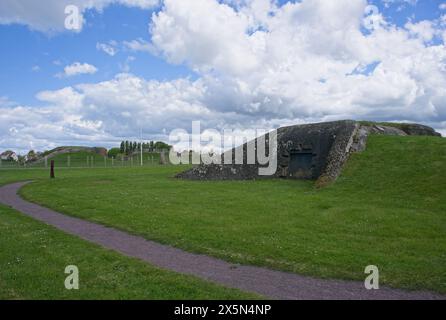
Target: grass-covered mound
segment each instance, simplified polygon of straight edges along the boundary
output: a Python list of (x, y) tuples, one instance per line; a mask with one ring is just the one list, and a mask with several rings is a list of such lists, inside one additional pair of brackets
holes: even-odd
[[(141, 162), (139, 153), (132, 156), (119, 155), (116, 157), (105, 156), (96, 152), (85, 150), (86, 151), (68, 152), (69, 153), (56, 154), (48, 158), (47, 163), (49, 167), (51, 159), (55, 161), (55, 166), (59, 168), (88, 168), (123, 167), (140, 165)], [(143, 165), (147, 166), (150, 165), (155, 165), (159, 163), (160, 154), (155, 153), (143, 153)], [(41, 167), (39, 168), (45, 167), (45, 162), (43, 157), (41, 160), (27, 164), (27, 167)]]

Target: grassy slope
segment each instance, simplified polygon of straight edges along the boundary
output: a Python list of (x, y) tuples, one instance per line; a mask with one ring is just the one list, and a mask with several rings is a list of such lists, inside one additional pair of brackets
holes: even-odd
[[(122, 157), (119, 156), (113, 160), (107, 156), (105, 160), (103, 156), (94, 152), (84, 151), (56, 155), (53, 157), (49, 157), (47, 161), (47, 166), (49, 166), (51, 160), (54, 160), (57, 168), (89, 168), (93, 167), (97, 168), (112, 167), (128, 167), (132, 166), (131, 157), (127, 157), (127, 160), (122, 161)], [(151, 153), (145, 152), (143, 155), (143, 162), (145, 166), (157, 165), (159, 163), (160, 157), (159, 153)], [(0, 170), (19, 168), (23, 168), (23, 166), (13, 161), (1, 161), (0, 166)], [(45, 168), (45, 160), (26, 164), (26, 168)], [(133, 156), (133, 166), (136, 166), (140, 165), (140, 154), (136, 152)]]
[[(122, 166), (130, 166), (132, 162), (130, 160), (122, 162), (120, 157), (113, 160), (109, 158), (104, 159), (104, 156), (90, 152), (85, 151), (73, 153), (60, 154), (48, 159), (48, 164), (49, 166), (50, 160), (54, 160), (57, 167), (67, 167), (69, 166), (73, 168), (96, 167), (102, 168), (107, 166), (108, 167), (113, 165), (117, 167)], [(143, 155), (144, 165), (152, 165), (152, 156), (153, 158), (153, 164), (158, 164), (159, 160), (159, 154), (149, 153), (144, 153)], [(140, 155), (138, 154), (133, 156), (133, 165), (140, 165)], [(44, 161), (29, 165), (27, 166), (34, 167), (44, 167)], [(70, 159), (68, 162), (68, 156)], [(93, 163), (91, 158), (93, 157)]]
[[(4, 206), (0, 206), (0, 299), (237, 299), (254, 298), (255, 296), (228, 289), (191, 277), (160, 270), (144, 263), (101, 248), (72, 236), (67, 235), (53, 228), (30, 219)], [(64, 272), (66, 265), (77, 265), (80, 273), (80, 290), (69, 291), (64, 288), (64, 281), (66, 276)]]
[(67, 213), (120, 228), (155, 240), (198, 252), (209, 254), (237, 262), (256, 264), (316, 276), (363, 280), (365, 266), (372, 264), (380, 267), (382, 283), (398, 287), (417, 289), (429, 289), (446, 292), (446, 153), (446, 139), (430, 137), (399, 137), (373, 136), (366, 152), (353, 156), (339, 181), (329, 188), (317, 190), (308, 182), (278, 180), (247, 182), (199, 182), (179, 181), (171, 178), (179, 167), (109, 170), (60, 171), (57, 181), (42, 180), (24, 189), (23, 193), (29, 199)]
[(49, 171), (44, 169), (21, 169), (16, 168), (12, 169), (0, 169), (0, 186), (10, 183), (18, 181), (24, 181), (31, 180), (44, 179), (49, 176)]
[[(48, 158), (48, 166), (51, 160), (55, 160), (55, 165), (59, 167), (68, 167), (68, 157), (70, 157), (70, 167), (83, 167), (92, 166), (91, 158), (93, 158), (93, 165), (100, 166), (104, 166), (104, 157), (96, 153), (85, 151), (80, 152), (63, 154), (59, 154), (53, 157)], [(44, 167), (44, 162), (40, 162), (30, 166)], [(88, 157), (88, 162), (86, 161)]]

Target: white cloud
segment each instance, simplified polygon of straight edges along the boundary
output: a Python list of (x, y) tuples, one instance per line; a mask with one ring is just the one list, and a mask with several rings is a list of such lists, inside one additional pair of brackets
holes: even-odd
[(249, 19), (245, 14), (237, 12), (227, 5), (212, 1), (178, 1), (164, 0), (165, 9), (153, 18), (152, 31), (152, 40), (154, 44), (170, 62), (179, 64), (185, 62), (198, 71), (207, 71), (213, 67), (227, 68), (236, 73), (247, 72), (259, 66), (259, 57), (255, 55), (255, 50), (261, 50), (262, 42), (262, 34), (257, 37), (249, 37), (246, 33), (249, 26)]
[[(238, 112), (242, 114), (272, 116), (282, 118), (308, 118), (371, 117), (378, 118), (397, 117), (403, 114), (413, 120), (444, 115), (446, 105), (441, 99), (446, 93), (440, 88), (446, 85), (446, 78), (442, 69), (445, 65), (445, 49), (443, 45), (429, 47), (423, 43), (432, 39), (434, 26), (428, 23), (412, 24), (410, 32), (385, 23), (369, 35), (364, 35), (360, 29), (367, 2), (362, 0), (329, 2), (321, 0), (306, 0), (301, 3), (289, 3), (280, 8), (265, 0), (264, 4), (270, 3), (269, 15), (260, 15), (249, 5), (238, 11), (227, 5), (220, 4), (213, 0), (166, 0), (164, 9), (153, 18), (152, 29), (154, 46), (172, 63), (185, 63), (201, 74), (207, 85), (207, 105), (212, 109)], [(374, 62), (381, 62), (369, 76), (351, 73), (357, 69), (365, 68)]]
[[(152, 8), (159, 4), (159, 0), (38, 0), (2, 0), (0, 3), (0, 24), (20, 24), (29, 26), (31, 29), (48, 33), (60, 32), (65, 30), (64, 28), (66, 15), (65, 14), (65, 7), (68, 5), (74, 5), (78, 7), (81, 14), (88, 10), (93, 9), (99, 12), (111, 4), (119, 4), (131, 7), (138, 7), (144, 9)], [(84, 22), (83, 18), (80, 22)]]
[(410, 23), (403, 27), (394, 26), (382, 17), (381, 27), (363, 33), (363, 19), (367, 0), (340, 0), (335, 2), (322, 0), (305, 0), (280, 6), (270, 0), (218, 2), (214, 0), (165, 0), (163, 9), (153, 17), (151, 26), (152, 44), (140, 39), (123, 44), (127, 50), (140, 50), (158, 53), (172, 63), (185, 64), (197, 72), (198, 80), (182, 79), (162, 82), (148, 80), (127, 74), (121, 74), (110, 80), (94, 84), (84, 84), (59, 90), (42, 92), (38, 96), (44, 105), (40, 108), (14, 107), (0, 107), (0, 145), (7, 143), (10, 148), (35, 140), (37, 145), (58, 145), (80, 141), (109, 146), (123, 138), (138, 138), (141, 125), (149, 138), (176, 128), (190, 129), (191, 120), (202, 120), (205, 127), (268, 128), (299, 123), (342, 119), (346, 118), (421, 122), (446, 132), (446, 50), (444, 44), (432, 40), (445, 30), (440, 21)]
[(131, 51), (140, 52), (154, 53), (156, 52), (152, 44), (148, 41), (147, 41), (140, 38), (134, 40), (128, 41), (124, 41), (123, 44), (124, 48)]
[(94, 66), (90, 64), (86, 63), (75, 62), (75, 63), (65, 66), (63, 74), (59, 74), (55, 76), (62, 77), (70, 77), (83, 74), (92, 74), (96, 73), (98, 69)]
[(419, 0), (382, 0), (382, 1), (387, 8), (391, 6), (392, 5), (398, 5), (398, 11), (400, 11), (405, 8), (406, 5), (410, 5), (413, 6), (417, 5), (418, 1)]
[(118, 50), (116, 47), (117, 45), (116, 41), (115, 41), (112, 40), (107, 43), (97, 43), (96, 45), (96, 49), (100, 51), (102, 51), (110, 56), (114, 56), (117, 54)]
[(4, 108), (14, 106), (16, 105), (16, 103), (10, 100), (8, 97), (4, 96), (0, 96), (0, 108)]
[(126, 73), (130, 72), (130, 63), (136, 60), (137, 59), (133, 56), (128, 56), (125, 61), (124, 63), (120, 63), (119, 66), (120, 70), (124, 73)]
[(157, 54), (156, 50), (152, 44), (148, 41), (141, 38), (125, 41), (119, 42), (112, 40), (107, 43), (96, 43), (96, 50), (102, 51), (111, 56), (115, 56), (120, 50), (122, 51), (143, 52), (151, 54)]
[(443, 3), (439, 5), (439, 9), (442, 10), (446, 10), (446, 3)]
[(38, 107), (17, 106), (9, 103), (6, 98), (0, 98), (0, 146), (4, 148), (25, 151), (30, 148), (31, 141), (36, 149), (40, 150), (61, 145), (83, 144), (113, 146), (122, 138), (131, 137), (138, 138), (139, 134), (135, 128), (143, 128), (146, 135), (155, 137), (165, 130), (186, 125), (198, 117), (212, 119), (212, 114), (201, 102), (204, 90), (201, 81), (193, 82), (186, 79), (180, 79), (170, 82), (149, 81), (127, 74), (121, 74), (111, 80), (95, 84), (85, 84), (54, 91), (43, 91), (36, 96), (44, 106)]
[(431, 41), (434, 37), (437, 31), (435, 28), (435, 26), (434, 22), (426, 20), (415, 23), (409, 22), (405, 25), (405, 28), (409, 30), (410, 34), (420, 38), (421, 39), (425, 42), (427, 42)]

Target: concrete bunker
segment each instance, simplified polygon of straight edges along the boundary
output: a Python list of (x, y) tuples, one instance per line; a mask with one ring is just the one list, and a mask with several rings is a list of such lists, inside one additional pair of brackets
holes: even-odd
[(313, 166), (314, 168), (313, 159), (315, 156), (311, 149), (297, 150), (295, 149), (290, 151), (289, 171), (289, 175), (292, 177), (304, 179), (309, 179), (313, 178)]
[[(283, 127), (277, 130), (277, 169), (274, 175), (266, 176), (259, 175), (259, 168), (263, 167), (256, 160), (255, 164), (248, 164), (245, 151), (244, 155), (243, 164), (217, 164), (206, 165), (202, 164), (177, 175), (177, 178), (196, 180), (246, 180), (276, 178), (318, 180), (319, 185), (324, 185), (336, 179), (340, 174), (344, 164), (352, 152), (359, 152), (365, 150), (368, 134), (402, 135), (422, 135), (441, 136), (431, 128), (425, 126), (414, 124), (403, 125), (399, 124), (385, 124), (367, 123), (348, 120), (341, 121)], [(235, 159), (236, 150), (248, 150), (248, 145), (254, 143), (257, 149), (258, 139), (229, 151), (222, 155), (222, 163), (224, 158), (230, 158)], [(268, 142), (269, 134), (263, 140)]]

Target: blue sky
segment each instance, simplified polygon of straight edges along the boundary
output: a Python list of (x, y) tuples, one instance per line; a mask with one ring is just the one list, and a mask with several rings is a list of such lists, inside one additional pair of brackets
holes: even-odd
[[(136, 75), (150, 79), (169, 80), (181, 77), (194, 77), (194, 72), (183, 66), (169, 64), (164, 59), (145, 52), (131, 52), (127, 50), (121, 50), (113, 57), (106, 54), (96, 48), (96, 43), (106, 43), (112, 40), (119, 42), (141, 39), (149, 42), (149, 22), (153, 10), (144, 10), (118, 5), (111, 5), (99, 13), (94, 10), (89, 10), (86, 14), (87, 24), (81, 33), (73, 33), (68, 31), (53, 35), (31, 30), (26, 26), (20, 25), (0, 25), (0, 38), (3, 45), (0, 51), (0, 84), (0, 96), (6, 96), (11, 100), (19, 103), (32, 105), (38, 103), (35, 97), (37, 93), (43, 90), (54, 90), (79, 83), (104, 81), (121, 72), (128, 56), (136, 58), (129, 63), (130, 71)], [(77, 61), (89, 63), (96, 66), (99, 71), (92, 75), (82, 75), (62, 79), (55, 76), (62, 71), (64, 66)], [(40, 69), (36, 72), (32, 70), (36, 65)]]
[(426, 20), (430, 20), (438, 17), (441, 13), (439, 7), (443, 2), (440, 0), (419, 0), (414, 2), (410, 1), (395, 1), (387, 6), (386, 7), (385, 2), (379, 0), (370, 1), (370, 3), (378, 6), (385, 16), (389, 17), (389, 20), (400, 25), (404, 25), (407, 21), (408, 17), (409, 19), (413, 18), (414, 21)]
[[(106, 43), (112, 40), (120, 42), (136, 39), (150, 40), (149, 26), (151, 14), (159, 8), (149, 9), (131, 8), (121, 5), (114, 4), (107, 7), (100, 13), (93, 9), (87, 11), (86, 16), (88, 23), (81, 33), (64, 32), (54, 35), (50, 35), (40, 32), (30, 30), (28, 26), (14, 24), (10, 25), (0, 25), (0, 37), (2, 45), (0, 52), (0, 84), (0, 96), (7, 96), (10, 100), (23, 104), (33, 105), (39, 103), (35, 97), (38, 92), (44, 90), (54, 90), (79, 83), (104, 81), (110, 78), (115, 74), (120, 72), (128, 57), (132, 56), (136, 59), (128, 63), (133, 74), (149, 79), (168, 80), (183, 77), (196, 77), (195, 73), (184, 65), (176, 65), (170, 64), (161, 58), (146, 52), (133, 52), (122, 50), (112, 57), (96, 49), (96, 43)], [(375, 0), (369, 2), (378, 6), (383, 14), (398, 25), (403, 25), (410, 19), (415, 22), (421, 20), (438, 18), (441, 13), (439, 6), (443, 1), (432, 0), (418, 1), (415, 6), (404, 1), (396, 1), (387, 7), (381, 0)], [(63, 66), (78, 61), (96, 65), (99, 71), (93, 75), (81, 75), (74, 77), (61, 79), (54, 76), (62, 71)], [(40, 69), (36, 72), (32, 70), (36, 65)], [(289, 1), (279, 0), (280, 5)]]
[[(225, 0), (167, 0), (152, 6), (157, 0), (107, 0), (90, 9), (84, 0), (72, 0), (81, 7), (85, 22), (81, 32), (66, 31), (60, 24), (64, 17), (62, 1), (48, 0), (41, 1), (42, 9), (30, 0), (4, 0), (0, 6), (0, 110), (4, 115), (0, 130), (0, 148), (20, 148), (24, 140), (27, 147), (44, 148), (62, 143), (101, 144), (108, 146), (122, 138), (137, 135), (136, 124), (127, 119), (131, 113), (136, 115), (134, 121), (147, 122), (150, 137), (163, 137), (171, 130), (199, 119), (208, 127), (264, 125), (269, 128), (287, 124), (330, 120), (344, 118), (423, 122), (446, 133), (446, 106), (442, 103), (445, 92), (440, 89), (445, 79), (446, 5), (444, 0), (367, 0), (338, 1), (336, 5), (319, 0), (288, 1), (252, 0), (241, 1)], [(357, 25), (367, 4), (377, 6), (381, 20), (379, 28), (369, 31)], [(70, 76), (64, 75), (64, 69), (78, 63), (95, 70)], [(18, 12), (12, 3), (22, 2), (30, 11)], [(99, 49), (101, 45), (111, 46), (116, 53), (111, 55)], [(39, 118), (45, 129), (34, 127), (29, 123)], [(40, 130), (55, 130), (48, 137)], [(231, 3), (232, 9), (226, 10), (222, 3)], [(250, 27), (259, 32), (246, 33)], [(48, 109), (58, 116), (48, 116)], [(265, 13), (275, 11), (274, 15), (261, 15)]]

